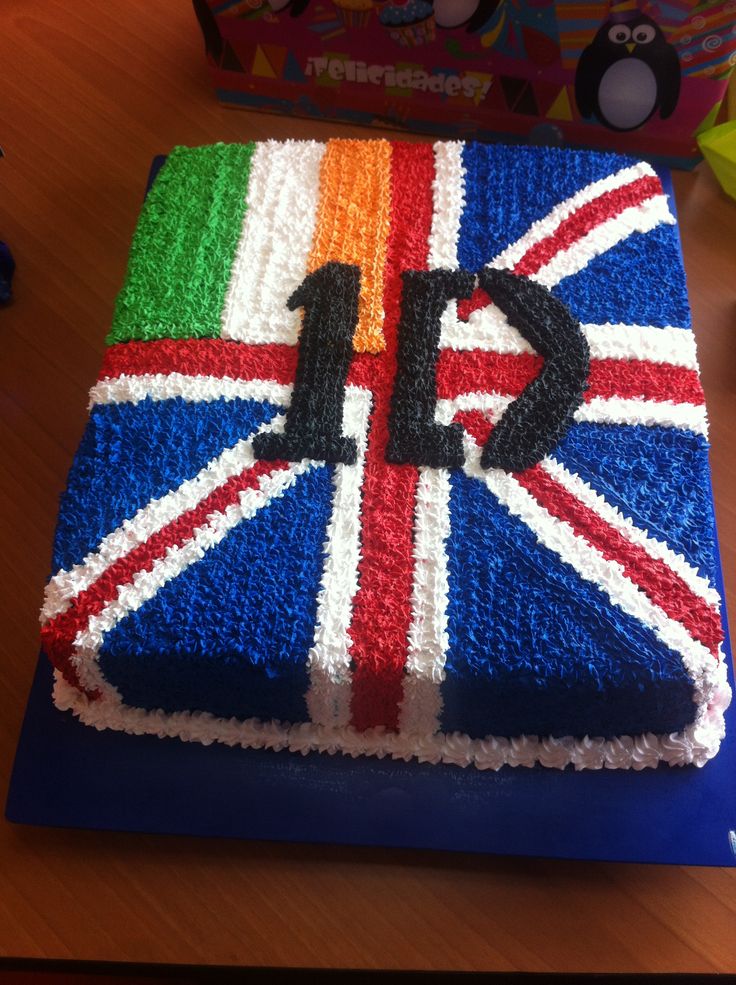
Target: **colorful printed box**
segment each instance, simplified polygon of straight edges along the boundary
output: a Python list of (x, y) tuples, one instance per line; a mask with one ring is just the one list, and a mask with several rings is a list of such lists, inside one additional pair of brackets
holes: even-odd
[(695, 136), (714, 124), (736, 57), (736, 0), (565, 0), (355, 0), (193, 0), (204, 33), (210, 71), (220, 100), (262, 110), (474, 139), (496, 139), (500, 133), (535, 143), (604, 147), (664, 158), (687, 167), (699, 159)]

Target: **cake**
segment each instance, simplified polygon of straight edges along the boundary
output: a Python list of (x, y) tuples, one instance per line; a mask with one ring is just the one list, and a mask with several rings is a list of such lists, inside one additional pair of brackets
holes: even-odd
[(89, 421), (63, 494), (41, 620), (43, 647), (55, 668), (54, 702), (95, 727), (278, 750), (376, 755), (490, 769), (511, 766), (635, 768), (704, 763), (718, 751), (728, 699), (708, 462), (707, 425), (674, 215), (652, 167), (614, 154), (474, 144), (335, 140), (175, 148), (154, 180), (140, 217), (98, 380), (91, 389)]

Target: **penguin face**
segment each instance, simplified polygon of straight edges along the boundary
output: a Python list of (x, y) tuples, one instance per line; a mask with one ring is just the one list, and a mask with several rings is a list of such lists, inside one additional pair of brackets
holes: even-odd
[(575, 85), (576, 101), (582, 117), (595, 116), (605, 127), (620, 131), (632, 130), (642, 125), (657, 111), (662, 119), (668, 118), (674, 110), (678, 100), (680, 85), (680, 67), (676, 52), (654, 20), (643, 13), (635, 13), (624, 20), (613, 18), (605, 21), (598, 30), (591, 43), (582, 53), (576, 70)]
[(605, 22), (594, 37), (593, 45), (601, 48), (601, 55), (605, 49), (613, 60), (629, 55), (651, 61), (651, 53), (661, 45), (668, 44), (661, 30), (656, 23), (646, 15), (640, 14), (633, 19), (618, 23)]

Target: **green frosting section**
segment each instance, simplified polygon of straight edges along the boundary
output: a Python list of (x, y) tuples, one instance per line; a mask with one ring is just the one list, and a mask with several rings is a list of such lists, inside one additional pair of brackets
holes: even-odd
[(196, 148), (177, 147), (172, 151), (149, 192), (134, 236), (125, 283), (117, 299), (112, 329), (107, 339), (108, 344), (137, 340), (215, 337), (220, 335), (222, 310), (242, 225), (251, 159), (255, 145), (219, 144)]

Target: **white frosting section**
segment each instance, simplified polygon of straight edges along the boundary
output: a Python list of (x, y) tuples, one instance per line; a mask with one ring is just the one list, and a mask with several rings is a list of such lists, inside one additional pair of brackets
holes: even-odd
[[(163, 400), (178, 397), (195, 402), (223, 399), (250, 399), (286, 406), (290, 403), (292, 386), (267, 380), (244, 381), (218, 377), (188, 376), (174, 373), (169, 375), (155, 374), (119, 378), (101, 381), (90, 392), (90, 405), (125, 402), (139, 402), (146, 399)], [(653, 401), (634, 398), (608, 398), (596, 397), (585, 403), (575, 412), (575, 421), (580, 422), (662, 426), (690, 430), (708, 437), (706, 406), (668, 401)], [(450, 400), (438, 400), (436, 420), (448, 424), (458, 410), (481, 410), (489, 412), (495, 422), (514, 397), (495, 393), (471, 392)]]
[(187, 375), (175, 372), (168, 374), (145, 374), (101, 380), (90, 390), (89, 409), (99, 404), (138, 403), (146, 399), (161, 400), (180, 398), (189, 402), (202, 402), (213, 401), (223, 398), (227, 400), (239, 399), (273, 403), (284, 407), (290, 403), (292, 386), (269, 380), (244, 380), (221, 377), (198, 375)]
[(294, 140), (282, 142), (268, 141), (258, 144), (253, 156), (248, 184), (246, 212), (222, 315), (222, 337), (252, 343), (271, 343), (296, 344), (301, 322), (300, 311), (288, 311), (286, 301), (306, 275), (319, 201), (320, 167), (326, 144)]
[[(690, 329), (605, 323), (600, 325), (583, 323), (581, 327), (589, 346), (591, 359), (625, 359), (644, 360), (698, 370), (694, 333)], [(492, 304), (470, 313), (467, 321), (443, 319), (440, 347), (461, 350), (480, 350), (508, 354), (534, 353), (534, 349), (509, 322), (499, 308)]]
[(619, 563), (607, 559), (582, 537), (577, 535), (569, 524), (551, 515), (511, 474), (499, 469), (482, 469), (480, 462), (480, 450), (472, 439), (467, 438), (464, 470), (468, 476), (485, 483), (488, 488), (507, 509), (533, 531), (539, 542), (558, 555), (564, 562), (569, 564), (584, 578), (606, 593), (613, 603), (651, 629), (661, 642), (680, 655), (697, 691), (704, 691), (707, 686), (706, 678), (715, 668), (716, 662), (709, 650), (690, 635), (683, 625), (670, 618), (662, 609), (651, 601), (626, 574)]
[(97, 657), (105, 635), (123, 619), (153, 597), (166, 584), (202, 558), (205, 552), (220, 543), (235, 526), (250, 518), (293, 485), (301, 474), (314, 467), (322, 467), (322, 462), (300, 462), (259, 477), (257, 488), (244, 489), (239, 493), (237, 501), (222, 511), (210, 514), (192, 536), (180, 545), (169, 547), (163, 556), (157, 558), (149, 570), (139, 570), (129, 583), (118, 586), (116, 598), (107, 603), (99, 613), (91, 616), (85, 629), (80, 631), (75, 638), (71, 660), (77, 669), (83, 687), (93, 690), (97, 688), (108, 695), (112, 689), (100, 673)]
[(343, 433), (356, 439), (358, 455), (355, 465), (336, 464), (334, 472), (334, 488), (331, 517), (327, 527), (326, 558), (319, 592), (314, 641), (309, 655), (310, 685), (306, 700), (311, 720), (316, 724), (334, 726), (348, 725), (350, 717), (351, 683), (348, 628), (351, 622), (353, 602), (358, 586), (358, 567), (360, 556), (360, 506), (371, 399), (370, 392), (349, 385), (346, 389), (343, 422)]
[(490, 265), (497, 269), (513, 269), (520, 260), (538, 243), (554, 234), (562, 223), (581, 207), (590, 203), (602, 195), (620, 188), (644, 177), (656, 176), (652, 167), (642, 161), (635, 165), (624, 168), (606, 178), (595, 181), (579, 190), (572, 196), (557, 205), (542, 219), (532, 224), (529, 230), (518, 240), (496, 256)]
[(98, 729), (109, 728), (134, 734), (149, 734), (209, 744), (215, 742), (247, 748), (287, 749), (304, 754), (315, 751), (332, 754), (387, 756), (397, 759), (450, 764), (496, 770), (505, 765), (530, 767), (536, 764), (559, 770), (571, 765), (576, 769), (643, 769), (663, 762), (673, 766), (703, 765), (717, 753), (725, 731), (723, 714), (731, 699), (724, 662), (712, 660), (714, 671), (710, 699), (699, 706), (695, 721), (678, 734), (627, 736), (606, 740), (601, 738), (487, 737), (476, 741), (461, 733), (426, 735), (386, 732), (380, 728), (359, 732), (350, 726), (330, 728), (310, 723), (289, 724), (271, 721), (220, 719), (203, 712), (162, 713), (131, 708), (122, 704), (114, 693), (94, 702), (66, 682), (57, 672), (55, 676), (54, 699), (58, 709), (72, 711), (81, 721)]
[(126, 519), (119, 527), (104, 537), (97, 549), (86, 556), (83, 561), (67, 570), (62, 570), (53, 576), (46, 587), (44, 604), (40, 616), (42, 624), (68, 609), (76, 596), (89, 587), (111, 566), (179, 516), (193, 508), (231, 478), (253, 465), (252, 441), (256, 434), (283, 428), (285, 417), (280, 414), (268, 424), (263, 425), (251, 436), (238, 442), (205, 465), (198, 474), (163, 496), (151, 501), (130, 519)]
[(568, 248), (560, 251), (530, 278), (549, 288), (553, 287), (563, 279), (583, 269), (592, 259), (608, 250), (630, 236), (634, 232), (645, 233), (664, 223), (674, 224), (674, 218), (670, 212), (666, 195), (657, 195), (636, 206), (629, 207), (616, 216), (598, 225)]
[[(606, 424), (624, 424), (650, 426), (663, 426), (689, 430), (707, 437), (707, 417), (704, 405), (676, 404), (670, 401), (654, 401), (618, 398), (594, 398), (580, 406), (574, 415), (575, 422)], [(439, 423), (450, 423), (459, 411), (480, 411), (493, 423), (497, 422), (506, 408), (515, 398), (511, 396), (494, 392), (470, 392), (451, 399), (442, 399), (437, 401), (435, 417)]]
[(610, 398), (594, 397), (580, 406), (573, 417), (576, 422), (609, 423), (669, 427), (692, 431), (707, 437), (708, 433), (707, 415), (705, 405), (644, 400), (633, 398)]
[(450, 535), (450, 500), (451, 490), (449, 470), (423, 467), (419, 469), (415, 509), (414, 546), (414, 578), (412, 590), (412, 621), (409, 631), (407, 669), (410, 674), (437, 683), (444, 679), (445, 656), (448, 646), (446, 606), (448, 594), (448, 581), (446, 543)]
[(591, 357), (595, 359), (625, 359), (642, 360), (673, 365), (693, 370), (698, 370), (695, 337), (690, 329), (670, 326), (664, 327), (604, 323), (602, 324), (585, 324), (581, 326), (589, 345)]
[(716, 589), (681, 555), (677, 554), (665, 544), (648, 535), (646, 531), (635, 526), (632, 519), (624, 515), (577, 475), (572, 473), (554, 458), (547, 457), (541, 461), (540, 466), (559, 483), (588, 508), (632, 543), (644, 549), (649, 556), (663, 562), (677, 574), (693, 593), (704, 600), (717, 611), (720, 611), (720, 597)]
[(455, 269), (458, 265), (457, 245), (461, 219), (465, 201), (465, 170), (462, 159), (464, 145), (460, 142), (437, 141), (434, 146), (435, 177), (433, 183), (433, 214), (429, 240), (428, 269), (443, 268)]

